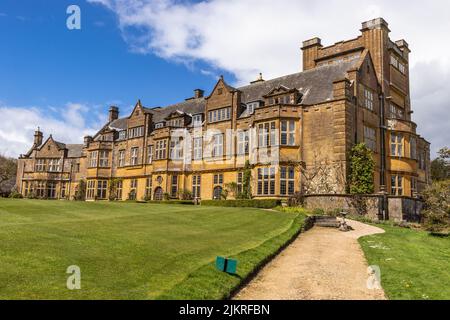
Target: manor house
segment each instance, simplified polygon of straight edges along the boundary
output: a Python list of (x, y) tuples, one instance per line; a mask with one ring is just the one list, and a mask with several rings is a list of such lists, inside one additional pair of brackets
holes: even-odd
[(412, 108), (410, 96), (409, 61), (410, 48), (405, 40), (391, 41), (388, 24), (383, 18), (363, 22), (358, 37), (324, 47), (318, 37), (303, 42), (303, 71), (269, 80), (263, 79), (262, 75), (249, 84), (241, 87), (232, 87), (221, 76), (210, 93), (195, 89), (193, 96), (179, 103), (164, 107), (147, 107), (138, 100), (131, 114), (120, 117), (117, 106), (110, 106), (108, 122), (93, 136), (85, 136), (83, 144), (66, 144), (51, 135), (45, 139), (39, 128), (34, 134), (34, 143), (28, 152), (19, 158), (17, 184), (20, 192), (25, 196), (73, 199), (82, 180), (86, 187), (85, 194), (86, 200), (119, 199), (148, 199), (159, 200), (165, 197), (178, 198), (187, 194), (200, 199), (220, 199), (227, 188), (232, 185), (230, 198), (237, 197), (247, 185), (244, 181), (244, 172), (251, 171), (250, 190), (253, 198), (286, 198), (297, 192), (310, 193), (345, 193), (349, 166), (349, 152), (355, 144), (364, 142), (372, 151), (376, 165), (374, 177), (375, 193), (384, 192), (394, 195), (411, 197), (420, 193), (429, 182), (430, 144), (416, 132), (416, 123), (411, 121)]

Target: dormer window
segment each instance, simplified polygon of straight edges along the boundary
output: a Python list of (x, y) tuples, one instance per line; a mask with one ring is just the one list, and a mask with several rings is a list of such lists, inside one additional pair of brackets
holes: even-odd
[(200, 114), (196, 114), (198, 115), (193, 115), (192, 118), (192, 122), (193, 126), (198, 127), (196, 126), (201, 126), (202, 124), (202, 115)]
[(119, 140), (125, 140), (127, 136), (126, 132), (127, 134), (126, 130), (123, 130), (119, 132)]
[(252, 102), (247, 104), (247, 110), (249, 114), (253, 114), (255, 110), (255, 109), (259, 107), (259, 102)]
[(164, 123), (162, 122), (157, 123), (155, 125), (155, 129), (163, 128), (164, 127)]

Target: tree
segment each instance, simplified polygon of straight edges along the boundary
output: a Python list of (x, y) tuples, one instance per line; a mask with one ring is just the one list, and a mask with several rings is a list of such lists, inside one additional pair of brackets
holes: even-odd
[(431, 167), (430, 169), (431, 173), (431, 177), (433, 181), (442, 181), (450, 178), (450, 149), (446, 147), (444, 148), (443, 148), (438, 152), (439, 156), (431, 162)]
[(83, 201), (85, 200), (86, 188), (86, 184), (85, 180), (80, 180), (77, 187), (75, 191), (74, 200), (79, 201)]
[(433, 184), (427, 187), (423, 193), (423, 196), (425, 201), (424, 220), (424, 225), (427, 230), (431, 232), (438, 233), (448, 231), (450, 228), (450, 180), (433, 182)]
[(351, 151), (350, 158), (350, 174), (349, 185), (350, 193), (359, 195), (366, 194), (372, 194), (374, 191), (374, 172), (375, 164), (373, 159), (372, 152), (363, 142), (354, 146)]
[(16, 182), (17, 166), (17, 160), (5, 157), (4, 156), (0, 156), (0, 192), (10, 193), (14, 187)]
[(251, 199), (252, 197), (251, 184), (251, 166), (249, 161), (247, 160), (245, 163), (243, 172), (242, 191), (240, 195), (239, 196), (240, 199)]

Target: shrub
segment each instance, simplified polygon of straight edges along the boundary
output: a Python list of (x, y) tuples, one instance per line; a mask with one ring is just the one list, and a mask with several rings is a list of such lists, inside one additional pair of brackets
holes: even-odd
[(16, 191), (12, 191), (9, 196), (9, 198), (20, 199), (24, 198), (22, 197), (24, 196), (20, 193)]
[(320, 208), (315, 208), (312, 212), (313, 215), (316, 216), (320, 216), (325, 214), (325, 213), (324, 209)]
[(168, 194), (167, 192), (163, 194), (163, 200), (167, 201), (171, 199), (169, 198), (171, 198), (169, 192)]
[(168, 200), (160, 201), (154, 200), (152, 201), (145, 201), (145, 203), (154, 204), (171, 204), (188, 205), (194, 205), (194, 201), (192, 200)]
[(373, 158), (372, 152), (363, 142), (354, 146), (351, 151), (350, 158), (350, 194), (370, 194), (374, 192), (374, 172), (375, 164)]
[(303, 206), (305, 201), (304, 194), (300, 192), (297, 192), (293, 194), (295, 195), (290, 196), (287, 203), (288, 206), (291, 207)]
[(252, 200), (246, 199), (248, 200), (202, 200), (200, 205), (206, 206), (229, 207), (243, 207), (266, 208), (268, 209), (277, 207), (277, 206), (281, 205), (281, 200), (273, 199), (266, 199), (260, 200), (250, 199)]
[(275, 210), (282, 212), (298, 214), (302, 214), (305, 215), (309, 214), (309, 211), (306, 209), (302, 207), (284, 207), (278, 206), (280, 207), (276, 207)]
[(182, 200), (191, 200), (193, 199), (193, 195), (191, 191), (184, 189), (185, 190), (180, 190), (179, 193), (179, 198)]
[(435, 182), (424, 191), (423, 196), (425, 201), (424, 220), (424, 226), (426, 230), (435, 233), (444, 233), (450, 231), (450, 180), (445, 180), (447, 181)]
[(80, 180), (75, 192), (74, 199), (74, 200), (79, 201), (83, 201), (85, 200), (86, 188), (86, 184), (85, 180)]

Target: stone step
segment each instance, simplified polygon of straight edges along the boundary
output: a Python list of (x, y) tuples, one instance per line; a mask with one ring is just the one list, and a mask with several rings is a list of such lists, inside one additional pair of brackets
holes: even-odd
[(316, 221), (315, 226), (331, 228), (338, 228), (340, 227), (340, 223), (337, 221), (333, 221), (335, 222), (317, 222)]

